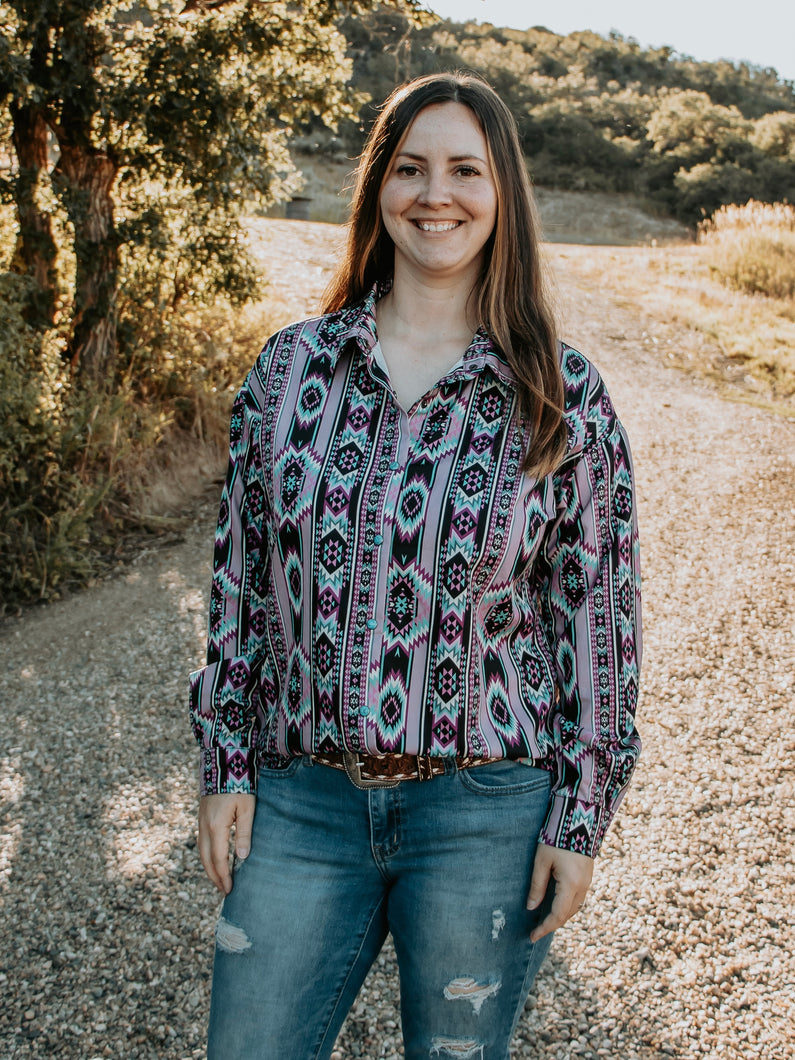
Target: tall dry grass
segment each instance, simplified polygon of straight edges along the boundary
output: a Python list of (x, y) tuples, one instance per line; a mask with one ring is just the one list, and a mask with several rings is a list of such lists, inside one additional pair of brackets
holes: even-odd
[(723, 282), (736, 290), (778, 299), (792, 299), (795, 295), (795, 207), (783, 203), (767, 204), (752, 200), (743, 206), (732, 205), (723, 207), (699, 226), (699, 242), (706, 247), (708, 264)]

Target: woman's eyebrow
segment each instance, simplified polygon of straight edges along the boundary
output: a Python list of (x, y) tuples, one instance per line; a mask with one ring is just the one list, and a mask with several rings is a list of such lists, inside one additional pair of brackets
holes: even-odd
[[(474, 160), (486, 164), (486, 160), (474, 153), (470, 154), (464, 153), (464, 154), (449, 156), (448, 161), (453, 162), (460, 162)], [(417, 161), (427, 161), (426, 156), (406, 151), (399, 151), (396, 157), (407, 158)]]

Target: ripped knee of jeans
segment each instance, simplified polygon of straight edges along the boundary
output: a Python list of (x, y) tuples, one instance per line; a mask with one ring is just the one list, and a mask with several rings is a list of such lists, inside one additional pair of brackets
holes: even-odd
[(484, 1045), (472, 1039), (461, 1039), (450, 1037), (435, 1037), (432, 1041), (430, 1055), (448, 1058), (448, 1060), (483, 1060), (484, 1054)]
[(252, 944), (244, 930), (228, 921), (223, 917), (219, 917), (216, 925), (215, 936), (217, 947), (221, 950), (228, 953), (240, 953), (251, 948)]
[(475, 1014), (479, 1013), (486, 999), (497, 994), (502, 983), (498, 980), (492, 980), (482, 983), (471, 977), (460, 977), (452, 980), (444, 989), (445, 998), (452, 1001), (465, 1000), (472, 1004)]

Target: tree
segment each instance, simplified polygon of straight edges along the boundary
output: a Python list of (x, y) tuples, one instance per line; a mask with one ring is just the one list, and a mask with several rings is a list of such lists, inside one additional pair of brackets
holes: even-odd
[(757, 148), (775, 158), (795, 163), (795, 113), (776, 111), (765, 115), (755, 122), (751, 141)]
[(673, 90), (661, 94), (657, 102), (657, 106), (648, 123), (648, 138), (657, 154), (694, 163), (708, 160), (720, 147), (733, 140), (747, 139), (752, 129), (752, 124), (744, 118), (735, 106), (727, 107), (715, 104), (704, 92)]
[[(283, 3), (253, 0), (189, 1), (181, 12), (155, 0), (8, 0), (0, 10), (0, 100), (10, 116), (18, 168), (11, 185), (19, 223), (17, 265), (34, 280), (29, 317), (39, 324), (53, 320), (56, 250), (50, 213), (44, 203), (44, 187), (50, 180), (73, 233), (75, 267), (71, 329), (65, 353), (80, 379), (100, 385), (111, 376), (117, 352), (117, 309), (120, 253), (135, 242), (152, 243), (166, 260), (164, 232), (176, 224), (195, 234), (193, 264), (205, 292), (230, 287), (242, 295), (251, 289), (238, 224), (243, 203), (270, 204), (296, 186), (286, 142), (294, 125), (315, 116), (328, 125), (353, 111), (344, 41), (333, 23), (346, 7), (338, 0)], [(48, 172), (48, 147), (58, 156), (53, 169)], [(120, 200), (125, 205), (123, 224), (116, 219)]]

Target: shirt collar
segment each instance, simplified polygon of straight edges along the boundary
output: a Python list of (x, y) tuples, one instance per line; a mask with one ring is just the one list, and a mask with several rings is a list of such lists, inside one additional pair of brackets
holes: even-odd
[[(375, 284), (363, 301), (357, 305), (342, 311), (344, 320), (343, 329), (339, 335), (338, 353), (353, 343), (367, 359), (370, 371), (380, 378), (383, 374), (373, 356), (373, 351), (378, 341), (376, 323), (376, 303), (391, 288), (391, 282)], [(471, 378), (487, 367), (503, 381), (515, 388), (516, 384), (515, 374), (484, 328), (479, 327), (461, 360), (445, 378), (445, 383)]]

